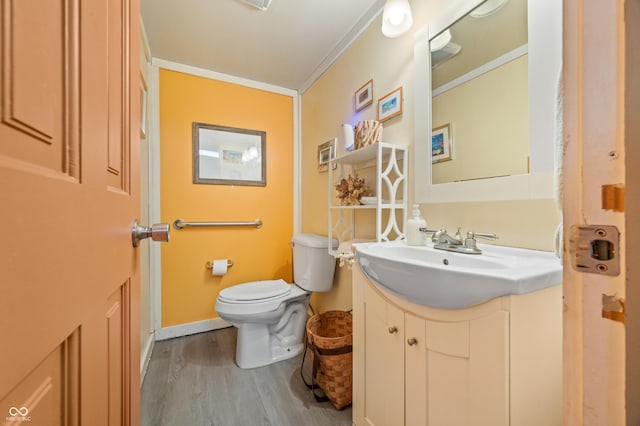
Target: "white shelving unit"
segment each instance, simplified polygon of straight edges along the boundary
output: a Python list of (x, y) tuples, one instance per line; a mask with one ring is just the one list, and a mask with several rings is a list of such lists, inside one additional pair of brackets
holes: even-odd
[[(328, 237), (330, 241), (333, 237), (340, 242), (363, 238), (356, 233), (356, 216), (366, 215), (365, 211), (369, 211), (375, 214), (375, 241), (387, 241), (404, 238), (407, 215), (408, 168), (408, 147), (404, 145), (392, 144), (379, 142), (342, 155), (332, 160), (329, 166), (329, 212)], [(342, 178), (357, 175), (364, 178), (371, 192), (371, 196), (376, 196), (375, 204), (347, 206), (339, 204), (335, 187)], [(336, 252), (329, 243), (329, 252), (336, 257)]]

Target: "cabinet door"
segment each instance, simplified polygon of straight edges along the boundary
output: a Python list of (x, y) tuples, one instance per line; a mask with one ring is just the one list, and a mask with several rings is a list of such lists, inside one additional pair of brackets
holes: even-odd
[(364, 404), (365, 424), (381, 426), (390, 425), (404, 425), (404, 328), (403, 313), (397, 308), (389, 304), (373, 291), (367, 288), (365, 292), (364, 320), (365, 324), (365, 352), (364, 361), (365, 391)]
[(413, 406), (407, 406), (407, 418), (410, 418), (409, 412), (418, 419), (425, 415), (427, 420), (420, 423), (432, 426), (456, 426), (479, 425), (496, 426), (508, 424), (509, 403), (508, 384), (508, 313), (499, 312), (489, 316), (469, 321), (447, 323), (425, 320), (426, 344), (426, 355), (423, 359), (416, 357), (415, 362), (424, 362), (424, 366), (415, 364), (413, 358), (407, 357), (407, 381), (411, 375), (417, 381), (419, 376), (425, 380), (424, 385), (418, 384), (407, 390), (407, 396), (416, 389), (418, 394), (424, 391), (426, 403), (424, 408), (419, 406), (414, 401)]
[(407, 313), (405, 315), (405, 362), (406, 366), (405, 383), (405, 418), (407, 426), (423, 426), (427, 424), (427, 362), (426, 323), (424, 319)]
[(470, 364), (469, 369), (470, 419), (478, 419), (477, 425), (509, 425), (510, 394), (509, 389), (510, 366), (509, 361), (509, 313), (501, 311), (486, 317), (476, 319), (470, 322)]

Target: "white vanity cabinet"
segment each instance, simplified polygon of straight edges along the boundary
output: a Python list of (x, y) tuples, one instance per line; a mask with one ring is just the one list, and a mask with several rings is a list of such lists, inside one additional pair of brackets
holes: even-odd
[(354, 359), (353, 419), (355, 425), (438, 425), (442, 426), (561, 425), (561, 350), (561, 287), (557, 286), (525, 295), (503, 297), (465, 309), (453, 310), (434, 309), (412, 303), (380, 288), (369, 281), (357, 266), (353, 268)]

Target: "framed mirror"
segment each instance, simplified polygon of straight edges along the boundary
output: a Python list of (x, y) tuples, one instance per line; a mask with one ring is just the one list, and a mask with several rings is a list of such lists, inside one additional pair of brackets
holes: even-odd
[(192, 126), (193, 156), (193, 183), (200, 184), (261, 186), (266, 186), (266, 132), (246, 129), (194, 122)]
[(562, 57), (561, 7), (552, 0), (461, 0), (416, 33), (414, 43), (414, 59), (416, 68), (415, 97), (415, 198), (417, 202), (427, 203), (551, 198), (553, 191), (554, 145), (557, 123), (555, 114)]

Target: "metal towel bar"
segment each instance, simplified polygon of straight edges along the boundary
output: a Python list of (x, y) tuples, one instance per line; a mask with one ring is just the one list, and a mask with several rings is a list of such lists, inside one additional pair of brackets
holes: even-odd
[(186, 222), (181, 219), (178, 219), (173, 222), (174, 228), (178, 230), (182, 229), (186, 227), (209, 227), (232, 226), (254, 226), (258, 229), (262, 227), (262, 219), (257, 219), (252, 222)]

